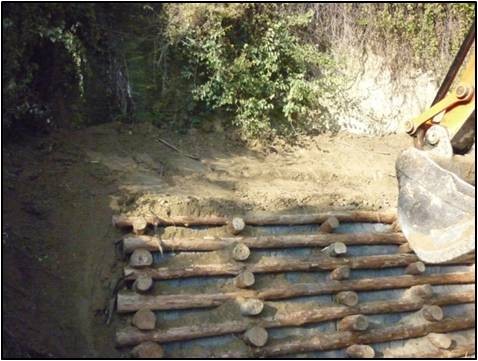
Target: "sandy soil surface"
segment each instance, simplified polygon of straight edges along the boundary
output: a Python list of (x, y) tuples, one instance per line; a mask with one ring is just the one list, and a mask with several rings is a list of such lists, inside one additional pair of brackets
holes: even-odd
[[(397, 189), (394, 165), (398, 152), (412, 144), (406, 135), (393, 135), (379, 138), (361, 137), (344, 134), (299, 138), (293, 146), (280, 141), (269, 144), (256, 143), (248, 147), (224, 132), (207, 133), (194, 130), (185, 135), (167, 132), (145, 124), (131, 126), (113, 123), (76, 131), (60, 132), (48, 137), (33, 138), (20, 145), (6, 144), (3, 150), (3, 221), (2, 225), (4, 333), (10, 355), (93, 356), (113, 357), (120, 355), (113, 345), (114, 327), (106, 326), (104, 311), (114, 286), (113, 281), (120, 271), (120, 264), (115, 254), (114, 242), (122, 234), (111, 226), (111, 215), (123, 212), (134, 214), (153, 212), (159, 215), (239, 214), (248, 211), (270, 211), (280, 213), (296, 213), (340, 209), (383, 209), (396, 207)], [(189, 158), (158, 141), (159, 137), (200, 160)]]

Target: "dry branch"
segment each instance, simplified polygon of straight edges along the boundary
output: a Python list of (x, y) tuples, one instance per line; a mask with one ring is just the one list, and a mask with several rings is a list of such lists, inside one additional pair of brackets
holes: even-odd
[[(424, 306), (425, 300), (416, 299), (399, 299), (368, 302), (359, 304), (355, 307), (351, 307), (332, 305), (305, 310), (298, 310), (293, 312), (279, 313), (272, 317), (264, 318), (256, 322), (260, 327), (268, 328), (294, 326), (301, 326), (305, 324), (336, 320), (354, 314), (374, 314), (404, 312), (420, 310)], [(191, 325), (171, 328), (166, 330), (157, 329), (153, 331), (145, 332), (129, 327), (118, 330), (116, 334), (116, 342), (118, 346), (131, 346), (146, 341), (154, 341), (162, 343), (235, 333), (241, 333), (247, 330), (251, 325), (250, 320), (242, 320), (238, 321), (226, 321), (222, 323), (214, 324)], [(426, 301), (427, 304), (444, 305), (467, 303), (473, 303), (476, 295), (471, 291), (453, 294), (441, 294), (433, 297)]]
[(405, 288), (421, 284), (460, 284), (473, 283), (476, 275), (472, 272), (438, 274), (414, 276), (409, 275), (390, 277), (367, 278), (342, 281), (329, 281), (321, 283), (313, 283), (293, 284), (280, 287), (268, 288), (261, 290), (241, 290), (230, 292), (206, 294), (177, 294), (152, 296), (126, 292), (119, 292), (117, 298), (117, 309), (119, 313), (133, 312), (143, 308), (148, 308), (154, 310), (164, 310), (215, 307), (229, 300), (240, 298), (256, 298), (262, 300), (273, 300), (333, 293), (344, 291), (364, 291)]
[[(396, 211), (331, 211), (327, 212), (303, 215), (299, 214), (288, 215), (266, 214), (249, 214), (243, 217), (245, 224), (252, 225), (290, 225), (313, 224), (321, 224), (327, 221), (328, 218), (334, 217), (341, 222), (367, 222), (392, 224), (396, 218)], [(143, 217), (149, 224), (157, 226), (169, 226), (173, 225), (180, 226), (194, 226), (198, 225), (211, 226), (220, 226), (228, 224), (228, 218), (223, 216), (216, 216), (212, 215), (203, 217), (195, 216), (173, 216), (166, 218), (155, 216), (145, 216)], [(134, 221), (138, 216), (115, 215), (112, 220), (114, 225), (120, 228), (128, 228), (132, 227)]]
[[(351, 269), (377, 269), (406, 266), (417, 261), (418, 257), (413, 254), (393, 254), (389, 255), (382, 255), (351, 257), (345, 257), (335, 258), (323, 256), (310, 257), (302, 259), (293, 258), (263, 257), (259, 262), (243, 265), (235, 262), (215, 264), (191, 264), (190, 266), (178, 268), (166, 267), (145, 268), (137, 269), (130, 267), (125, 267), (124, 274), (127, 279), (134, 279), (141, 275), (149, 276), (156, 280), (205, 276), (237, 275), (246, 270), (255, 274), (260, 273), (272, 273), (292, 271), (298, 271), (335, 270), (335, 276), (339, 273), (344, 276), (346, 272), (345, 266)], [(474, 257), (470, 255), (448, 263), (449, 264), (465, 264), (474, 261)], [(341, 272), (336, 270), (341, 268)]]
[(332, 233), (330, 234), (300, 235), (275, 235), (251, 237), (214, 237), (200, 238), (178, 239), (160, 239), (159, 237), (142, 235), (128, 235), (123, 238), (123, 249), (125, 253), (130, 253), (138, 248), (144, 248), (153, 251), (158, 251), (160, 244), (164, 251), (210, 251), (223, 249), (236, 243), (240, 242), (251, 248), (261, 249), (274, 248), (305, 247), (325, 247), (336, 242), (341, 242), (347, 245), (368, 245), (401, 244), (407, 242), (402, 233)]

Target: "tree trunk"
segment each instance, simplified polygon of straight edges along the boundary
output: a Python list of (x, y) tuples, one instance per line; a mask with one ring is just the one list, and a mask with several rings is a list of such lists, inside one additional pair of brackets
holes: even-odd
[(404, 288), (421, 284), (459, 284), (474, 283), (475, 275), (472, 271), (463, 273), (452, 273), (414, 276), (406, 275), (402, 276), (369, 278), (343, 281), (329, 281), (321, 283), (309, 283), (297, 284), (260, 290), (240, 290), (232, 292), (205, 294), (177, 294), (152, 296), (126, 292), (119, 292), (117, 298), (117, 309), (119, 313), (132, 312), (144, 308), (155, 310), (164, 310), (215, 307), (229, 300), (241, 297), (246, 298), (256, 298), (262, 300), (274, 300), (305, 296), (335, 293), (343, 291), (365, 291)]

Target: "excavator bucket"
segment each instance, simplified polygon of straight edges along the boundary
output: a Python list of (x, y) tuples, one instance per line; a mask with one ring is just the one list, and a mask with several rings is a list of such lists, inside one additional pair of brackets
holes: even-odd
[(475, 204), (475, 187), (461, 179), (455, 174), (437, 164), (425, 151), (411, 148), (402, 152), (396, 163), (396, 167), (399, 186), (398, 211), (398, 219), (403, 232), (411, 247), (422, 261), (433, 263), (440, 263), (454, 259), (475, 249), (475, 229), (476, 225)]

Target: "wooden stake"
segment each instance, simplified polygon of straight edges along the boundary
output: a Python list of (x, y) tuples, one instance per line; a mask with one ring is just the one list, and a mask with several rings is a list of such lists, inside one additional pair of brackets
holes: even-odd
[(442, 309), (438, 306), (434, 305), (426, 305), (422, 307), (421, 313), (424, 319), (431, 322), (441, 321), (443, 318), (443, 313)]
[(148, 309), (142, 309), (137, 311), (134, 315), (132, 319), (132, 324), (141, 330), (152, 330), (155, 328), (156, 322), (156, 317), (154, 313), (150, 310)]
[(356, 292), (350, 291), (343, 291), (338, 293), (335, 297), (335, 301), (340, 304), (348, 306), (354, 306), (358, 304), (358, 296)]
[[(413, 299), (397, 299), (368, 302), (359, 304), (354, 307), (349, 307), (333, 305), (323, 305), (314, 309), (302, 310), (297, 310), (290, 312), (279, 312), (273, 316), (253, 321), (263, 328), (286, 327), (297, 327), (305, 324), (336, 320), (354, 314), (378, 314), (415, 311), (421, 309), (425, 301), (421, 299)], [(161, 343), (237, 333), (242, 333), (250, 327), (251, 320), (245, 319), (238, 321), (226, 321), (219, 323), (214, 323), (195, 325), (196, 324), (170, 328), (166, 330), (157, 329), (149, 332), (143, 332), (131, 327), (119, 329), (116, 334), (116, 342), (118, 346), (131, 346), (146, 341), (155, 341)], [(462, 292), (464, 293), (451, 294), (447, 293), (436, 296), (426, 301), (428, 304), (444, 305), (468, 303), (473, 303), (475, 299), (475, 291)]]
[[(147, 275), (156, 280), (205, 276), (232, 275), (239, 275), (242, 271), (247, 270), (255, 274), (262, 273), (269, 273), (297, 271), (334, 270), (338, 268), (345, 267), (352, 269), (371, 269), (406, 266), (418, 260), (417, 255), (407, 254), (393, 254), (391, 255), (382, 255), (351, 257), (329, 257), (317, 256), (300, 259), (296, 258), (261, 257), (260, 261), (246, 265), (235, 262), (214, 264), (199, 264), (193, 261), (190, 266), (180, 268), (164, 267), (160, 267), (136, 269), (129, 267), (124, 268), (124, 274), (127, 279), (134, 279), (140, 275)], [(473, 256), (467, 259), (459, 260), (454, 260), (452, 264), (465, 264), (474, 260)], [(339, 273), (346, 275), (346, 270), (342, 269)]]
[(264, 304), (261, 300), (257, 299), (250, 298), (244, 299), (246, 298), (239, 297), (236, 301), (239, 305), (241, 314), (244, 316), (254, 316), (259, 314), (263, 311)]
[(142, 343), (132, 349), (131, 353), (132, 355), (137, 358), (145, 358), (160, 359), (164, 357), (164, 352), (162, 348), (159, 344), (149, 341), (145, 341), (147, 342)]
[(232, 250), (232, 258), (237, 261), (245, 261), (250, 255), (250, 251), (248, 247), (244, 244), (242, 243), (237, 243)]
[(398, 253), (413, 253), (413, 251), (410, 246), (408, 242), (401, 244), (398, 248)]
[(234, 217), (228, 225), (228, 231), (234, 235), (236, 235), (240, 233), (244, 230), (245, 226), (245, 223), (243, 219), (239, 217)]
[(252, 286), (255, 282), (255, 278), (253, 273), (249, 271), (244, 271), (234, 278), (233, 282), (235, 287), (242, 288), (247, 288)]
[(350, 276), (350, 268), (347, 266), (340, 266), (336, 268), (330, 273), (329, 278), (332, 280), (344, 280), (349, 278)]
[(129, 265), (134, 268), (140, 268), (144, 267), (151, 266), (153, 262), (153, 258), (151, 253), (148, 250), (144, 249), (137, 249), (131, 254), (130, 258)]
[(453, 341), (451, 337), (450, 336), (446, 334), (436, 333), (430, 333), (427, 337), (427, 338), (430, 342), (432, 344), (440, 349), (449, 349), (452, 345)]
[(335, 257), (343, 255), (345, 255), (347, 251), (347, 247), (344, 243), (340, 242), (336, 242), (328, 246), (323, 249), (322, 250), (323, 253), (331, 257)]
[(405, 271), (406, 274), (415, 275), (423, 274), (425, 272), (426, 268), (424, 263), (420, 261), (409, 264), (406, 268)]
[(324, 223), (323, 222), (319, 228), (319, 232), (324, 233), (330, 233), (334, 231), (334, 229), (338, 227), (340, 223), (339, 222), (337, 218), (332, 216), (333, 217), (329, 217)]
[(245, 342), (253, 346), (258, 347), (263, 347), (267, 342), (268, 338), (268, 334), (267, 330), (261, 327), (257, 326), (253, 326), (253, 327), (247, 330), (244, 334), (244, 338)]
[(153, 280), (150, 276), (142, 274), (136, 278), (136, 279), (133, 284), (133, 289), (140, 293), (146, 293), (152, 289), (153, 285)]
[(338, 324), (337, 329), (340, 331), (364, 331), (368, 328), (369, 324), (368, 319), (363, 315), (359, 314), (357, 315), (353, 315), (344, 317)]
[(229, 300), (240, 297), (249, 298), (257, 298), (261, 300), (277, 300), (303, 296), (336, 293), (347, 290), (364, 291), (404, 288), (420, 284), (460, 284), (473, 283), (475, 279), (475, 274), (471, 272), (438, 274), (413, 276), (407, 275), (402, 276), (367, 278), (342, 281), (331, 281), (320, 283), (292, 284), (287, 286), (268, 288), (256, 291), (244, 289), (232, 292), (207, 294), (183, 294), (161, 295), (156, 296), (144, 295), (128, 292), (119, 292), (117, 296), (117, 309), (119, 313), (136, 311), (142, 308), (149, 308), (153, 310), (162, 310), (209, 307), (217, 306)]
[(224, 249), (238, 242), (245, 243), (249, 248), (259, 249), (301, 247), (324, 247), (337, 242), (341, 242), (347, 245), (372, 245), (401, 244), (407, 241), (401, 233), (351, 233), (347, 234), (331, 233), (330, 234), (296, 235), (274, 235), (251, 237), (211, 237), (207, 238), (169, 239), (160, 239), (156, 236), (136, 235), (128, 235), (123, 238), (123, 251), (128, 254), (138, 248), (143, 248), (153, 251), (158, 251), (158, 245), (159, 243), (164, 251), (207, 251)]
[(362, 345), (357, 344), (349, 346), (346, 350), (346, 353), (349, 358), (366, 358), (370, 359), (375, 357), (375, 352), (373, 348), (371, 346), (367, 345)]
[(426, 299), (424, 300), (431, 298), (433, 295), (433, 289), (431, 285), (429, 284), (424, 284), (420, 285), (416, 285), (411, 287), (404, 292), (403, 297), (406, 298), (417, 298)]

